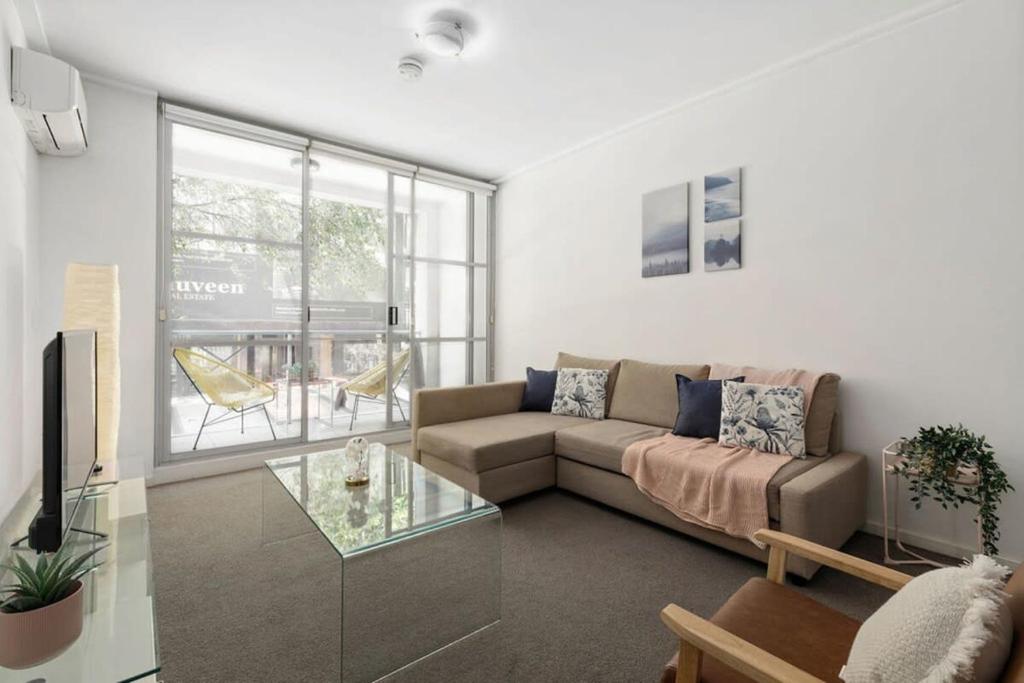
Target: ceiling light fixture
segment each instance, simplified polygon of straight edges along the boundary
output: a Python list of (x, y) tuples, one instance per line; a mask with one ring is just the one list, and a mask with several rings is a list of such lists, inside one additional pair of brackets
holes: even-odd
[(418, 59), (411, 57), (406, 57), (399, 61), (398, 70), (401, 77), (407, 81), (414, 81), (419, 79), (423, 73), (423, 65)]
[(436, 21), (427, 24), (416, 36), (428, 50), (437, 55), (449, 57), (459, 56), (464, 49), (464, 37), (461, 24), (456, 22)]

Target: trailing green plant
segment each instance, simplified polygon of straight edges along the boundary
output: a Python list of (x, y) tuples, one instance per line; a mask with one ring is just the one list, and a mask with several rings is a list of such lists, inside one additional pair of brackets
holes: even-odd
[(76, 582), (94, 567), (85, 563), (103, 547), (95, 548), (76, 557), (72, 555), (67, 546), (62, 546), (56, 553), (39, 555), (34, 565), (30, 563), (21, 555), (14, 554), (14, 563), (9, 565), (0, 565), (0, 569), (10, 570), (17, 582), (10, 585), (0, 586), (0, 612), (11, 613), (27, 612), (56, 603), (67, 597), (74, 591)]
[[(1005, 493), (1015, 490), (996, 461), (994, 451), (985, 438), (970, 431), (962, 425), (922, 427), (915, 437), (903, 440), (901, 452), (905, 459), (894, 466), (894, 472), (908, 480), (915, 508), (920, 508), (924, 498), (935, 500), (946, 510), (950, 507), (957, 509), (962, 504), (972, 504), (978, 507), (984, 552), (991, 555), (998, 554), (997, 542), (1000, 538), (998, 508)], [(966, 486), (956, 484), (957, 468), (968, 465), (977, 471), (978, 485)]]

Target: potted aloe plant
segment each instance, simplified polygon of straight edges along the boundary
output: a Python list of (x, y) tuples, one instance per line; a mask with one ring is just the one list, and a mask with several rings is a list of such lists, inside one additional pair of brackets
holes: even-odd
[(7, 570), (13, 577), (14, 583), (0, 586), (0, 666), (15, 669), (22, 669), (42, 663), (58, 655), (73, 643), (81, 633), (83, 621), (83, 595), (81, 579), (93, 566), (85, 566), (88, 560), (103, 548), (96, 548), (75, 557), (67, 546), (62, 546), (55, 554), (40, 554), (33, 565), (21, 555), (15, 554), (13, 564), (0, 566), (0, 570)]
[[(962, 504), (977, 505), (984, 551), (994, 556), (998, 551), (997, 542), (1000, 538), (998, 508), (1004, 494), (1014, 489), (996, 460), (994, 451), (985, 438), (970, 431), (962, 425), (950, 426), (921, 427), (915, 437), (902, 440), (900, 451), (903, 460), (895, 465), (893, 471), (907, 480), (915, 507), (920, 508), (925, 497), (935, 500), (944, 508), (957, 508)], [(961, 469), (967, 469), (973, 476), (969, 486), (962, 485)]]

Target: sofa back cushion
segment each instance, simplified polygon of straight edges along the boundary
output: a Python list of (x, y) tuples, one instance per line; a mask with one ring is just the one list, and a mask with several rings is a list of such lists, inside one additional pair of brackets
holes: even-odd
[(695, 381), (708, 379), (709, 367), (705, 365), (683, 364), (654, 364), (625, 358), (621, 363), (619, 374), (609, 413), (610, 418), (658, 426), (670, 429), (675, 425), (679, 407), (676, 374), (681, 374)]
[(559, 352), (555, 364), (555, 370), (564, 369), (595, 369), (608, 371), (608, 377), (606, 389), (605, 416), (609, 414), (610, 407), (615, 389), (620, 368), (620, 360), (613, 360), (597, 359), (578, 356), (563, 352)]
[[(806, 453), (813, 455), (823, 456), (829, 453), (830, 435), (837, 407), (840, 376), (832, 373), (819, 374), (817, 383), (814, 387), (810, 404), (806, 406), (805, 435)], [(807, 374), (803, 371), (793, 370), (773, 370), (744, 366), (736, 366), (716, 363), (711, 366), (709, 379), (728, 379), (741, 375), (746, 377), (746, 382), (759, 384), (778, 385), (795, 385), (795, 380)]]

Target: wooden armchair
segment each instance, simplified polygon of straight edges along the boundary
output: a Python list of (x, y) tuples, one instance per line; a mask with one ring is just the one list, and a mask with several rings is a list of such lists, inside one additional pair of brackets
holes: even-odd
[[(680, 638), (679, 651), (663, 672), (662, 683), (735, 683), (753, 681), (761, 683), (819, 683), (823, 681), (838, 681), (838, 674), (846, 659), (860, 623), (785, 586), (786, 562), (788, 554), (799, 556), (895, 591), (903, 587), (912, 576), (781, 532), (764, 529), (755, 536), (770, 547), (767, 578), (753, 578), (733, 595), (709, 621), (672, 604), (661, 610), (662, 621)], [(1018, 570), (1006, 588), (1013, 597), (1011, 604), (1015, 635), (1013, 650), (1002, 681), (1024, 681), (1024, 647), (1021, 643), (1021, 633), (1024, 628), (1024, 599), (1024, 571)]]

